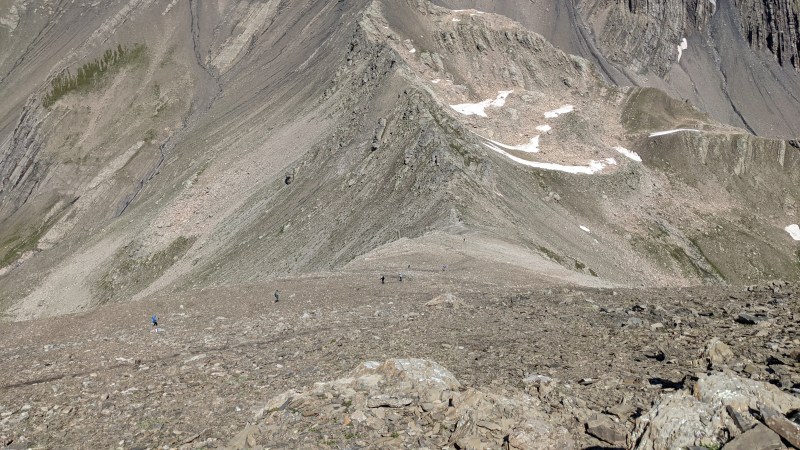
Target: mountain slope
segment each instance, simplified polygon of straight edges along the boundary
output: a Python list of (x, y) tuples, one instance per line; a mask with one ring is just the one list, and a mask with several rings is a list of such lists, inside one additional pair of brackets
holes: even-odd
[[(30, 11), (13, 30), (21, 42), (4, 57), (2, 93), (28, 85), (28, 92), (3, 112), (0, 254), (4, 255), (0, 278), (3, 305), (16, 320), (74, 312), (101, 304), (218, 285), (239, 286), (266, 282), (285, 275), (356, 270), (367, 278), (404, 270), (409, 255), (427, 251), (446, 235), (461, 237), (465, 254), (480, 255), (489, 262), (514, 260), (535, 279), (554, 279), (587, 285), (683, 285), (797, 277), (800, 260), (785, 227), (793, 221), (798, 193), (798, 151), (790, 142), (753, 137), (655, 89), (606, 85), (603, 68), (558, 50), (544, 38), (503, 17), (471, 11), (449, 11), (422, 1), (309, 2), (222, 3), (137, 1), (112, 3), (83, 17), (64, 5), (45, 28)], [(67, 46), (55, 63), (47, 54), (56, 39)], [(461, 257), (450, 245), (435, 266)], [(65, 76), (68, 92), (52, 100)], [(382, 264), (358, 263), (361, 254)]]

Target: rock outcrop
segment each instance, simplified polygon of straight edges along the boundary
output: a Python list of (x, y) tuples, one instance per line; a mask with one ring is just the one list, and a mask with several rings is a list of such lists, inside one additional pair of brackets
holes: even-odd
[[(789, 441), (798, 435), (799, 426), (785, 418), (785, 414), (800, 408), (800, 398), (790, 395), (767, 383), (744, 379), (729, 373), (701, 375), (691, 391), (684, 391), (667, 395), (648, 413), (637, 419), (636, 426), (628, 441), (638, 450), (665, 450), (698, 446), (717, 449), (723, 445), (727, 448), (780, 448), (780, 435)], [(749, 447), (756, 441), (763, 447)], [(765, 423), (759, 424), (758, 417)]]
[(577, 448), (565, 429), (550, 424), (533, 398), (522, 395), (508, 397), (463, 386), (448, 370), (434, 362), (418, 359), (391, 359), (384, 362), (366, 362), (354, 370), (349, 377), (317, 384), (303, 392), (288, 391), (270, 400), (264, 408), (264, 418), (247, 427), (229, 443), (229, 448), (253, 448), (261, 444), (274, 447), (297, 448), (350, 447), (439, 449), (444, 448), (477, 449), (489, 448), (558, 450)]

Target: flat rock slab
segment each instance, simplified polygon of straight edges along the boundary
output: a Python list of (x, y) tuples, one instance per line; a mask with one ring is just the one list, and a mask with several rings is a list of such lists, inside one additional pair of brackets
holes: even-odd
[(762, 407), (761, 411), (765, 424), (773, 431), (782, 437), (793, 446), (796, 448), (800, 448), (800, 426), (789, 420), (777, 411), (768, 407)]
[(762, 424), (758, 424), (756, 427), (742, 434), (724, 446), (722, 450), (779, 450), (784, 448), (780, 437), (774, 432)]
[(403, 407), (409, 405), (413, 402), (413, 399), (404, 397), (397, 397), (385, 395), (369, 398), (366, 405), (370, 408), (376, 408), (381, 407), (398, 408)]

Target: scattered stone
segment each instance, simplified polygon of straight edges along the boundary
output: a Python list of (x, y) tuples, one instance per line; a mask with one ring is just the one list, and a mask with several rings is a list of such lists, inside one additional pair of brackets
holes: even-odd
[(740, 412), (735, 410), (731, 405), (726, 405), (726, 411), (731, 418), (736, 426), (741, 432), (745, 432), (751, 429), (756, 425), (753, 421), (748, 419)]
[(400, 397), (396, 397), (388, 395), (381, 395), (379, 396), (370, 398), (367, 402), (367, 407), (372, 408), (386, 407), (393, 408), (399, 408), (410, 405), (414, 400), (410, 398)]
[(727, 365), (733, 360), (734, 355), (729, 346), (722, 342), (717, 338), (712, 338), (708, 343), (704, 352), (704, 357), (708, 364), (708, 368), (712, 368), (717, 369)]
[(751, 325), (755, 325), (764, 321), (768, 319), (763, 316), (754, 315), (742, 313), (737, 316), (736, 321), (741, 324)]
[(624, 403), (622, 403), (608, 408), (606, 412), (615, 416), (621, 420), (626, 420), (633, 415), (637, 408), (632, 405)]
[(606, 416), (598, 414), (593, 414), (588, 420), (585, 425), (586, 431), (589, 434), (611, 445), (620, 445), (625, 444), (626, 438), (626, 434), (618, 428), (618, 427), (611, 419)]
[(451, 293), (446, 293), (436, 297), (424, 304), (428, 307), (445, 308), (451, 308), (456, 309), (469, 307), (469, 305), (461, 299), (457, 297)]

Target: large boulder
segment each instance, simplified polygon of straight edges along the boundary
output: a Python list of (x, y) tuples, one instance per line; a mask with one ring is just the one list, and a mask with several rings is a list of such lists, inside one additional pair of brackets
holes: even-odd
[(694, 446), (719, 447), (737, 436), (750, 430), (740, 428), (741, 423), (757, 423), (757, 418), (751, 415), (750, 411), (777, 411), (781, 414), (800, 408), (800, 399), (785, 393), (773, 385), (739, 377), (727, 372), (701, 376), (691, 391), (682, 391), (665, 396), (649, 412), (638, 419), (634, 431), (628, 438), (632, 447), (638, 450), (667, 450)]

